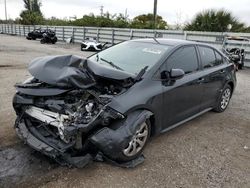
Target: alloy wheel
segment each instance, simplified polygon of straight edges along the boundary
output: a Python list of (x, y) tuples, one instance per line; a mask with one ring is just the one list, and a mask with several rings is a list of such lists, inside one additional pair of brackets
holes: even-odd
[(226, 109), (227, 105), (228, 106), (230, 99), (231, 95), (231, 91), (228, 87), (227, 89), (225, 89), (222, 95), (221, 100), (221, 109), (224, 109), (222, 110)]
[(136, 132), (134, 136), (132, 138), (127, 147), (123, 150), (123, 154), (128, 157), (134, 156), (140, 152), (143, 148), (146, 143), (148, 136), (149, 128), (148, 130), (148, 125), (144, 122)]

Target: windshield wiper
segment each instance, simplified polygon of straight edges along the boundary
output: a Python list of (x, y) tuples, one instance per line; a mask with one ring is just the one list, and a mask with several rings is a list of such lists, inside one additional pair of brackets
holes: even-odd
[(115, 68), (123, 71), (123, 69), (116, 65), (114, 63), (103, 58), (101, 58), (99, 59), (107, 63), (113, 67)]
[(156, 43), (160, 44), (160, 43), (154, 36), (153, 39)]
[(145, 73), (149, 66), (146, 66), (142, 69), (141, 70), (137, 75), (134, 80), (136, 81), (134, 82), (140, 81), (142, 77)]

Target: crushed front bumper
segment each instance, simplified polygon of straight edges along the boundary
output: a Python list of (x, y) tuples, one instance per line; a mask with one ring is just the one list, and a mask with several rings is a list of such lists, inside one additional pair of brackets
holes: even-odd
[[(62, 165), (73, 166), (78, 168), (82, 168), (94, 160), (97, 161), (105, 161), (118, 166), (129, 168), (134, 167), (140, 164), (144, 161), (144, 157), (142, 155), (131, 161), (124, 163), (120, 163), (116, 160), (124, 147), (126, 146), (134, 134), (135, 130), (143, 122), (153, 114), (145, 110), (134, 112), (125, 118), (122, 115), (115, 111), (107, 108), (102, 116), (98, 116), (94, 121), (87, 126), (80, 125), (74, 126), (69, 126), (70, 129), (65, 129), (65, 135), (78, 135), (79, 133), (80, 138), (84, 138), (84, 140), (79, 140), (82, 145), (78, 148), (79, 144), (78, 139), (65, 144), (65, 142), (46, 131), (46, 129), (35, 121), (26, 113), (24, 107), (21, 107), (15, 103), (18, 117), (15, 123), (15, 128), (18, 135), (22, 140), (32, 148), (53, 159)], [(121, 121), (115, 121), (112, 125), (99, 127), (100, 123), (108, 116)], [(22, 104), (32, 104), (33, 100), (22, 100)], [(18, 99), (13, 101), (18, 102)]]
[(15, 128), (18, 136), (22, 140), (32, 148), (52, 158), (62, 165), (73, 166), (78, 168), (82, 168), (94, 160), (93, 159), (92, 155), (88, 154), (88, 153), (82, 156), (80, 156), (72, 157), (68, 151), (70, 145), (67, 147), (61, 148), (55, 145), (52, 145), (48, 143), (45, 139), (43, 139), (42, 135), (36, 135), (40, 138), (39, 139), (28, 129), (24, 121), (20, 121), (22, 122), (16, 122)]

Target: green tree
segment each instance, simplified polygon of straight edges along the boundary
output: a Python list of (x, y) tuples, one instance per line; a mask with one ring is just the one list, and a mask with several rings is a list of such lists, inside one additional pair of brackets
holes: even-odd
[(62, 26), (71, 25), (71, 21), (64, 19), (59, 19), (55, 17), (51, 17), (51, 18), (44, 20), (45, 24), (48, 25), (57, 26), (55, 25), (59, 26)]
[(212, 10), (206, 10), (197, 14), (193, 20), (185, 26), (184, 30), (199, 31), (205, 31), (218, 32), (222, 32), (229, 31), (227, 26), (231, 25), (232, 27), (230, 31), (235, 32), (236, 32), (240, 31), (244, 29), (244, 24), (239, 22), (235, 17), (233, 17), (231, 13), (222, 9), (223, 10), (216, 10), (210, 9)]
[(93, 14), (88, 15), (84, 15), (82, 18), (74, 20), (72, 23), (74, 25), (81, 26), (85, 26), (102, 27), (113, 27), (114, 25), (113, 15), (107, 12), (102, 16), (96, 16)]
[(42, 24), (44, 20), (42, 13), (40, 9), (41, 5), (41, 2), (38, 0), (23, 0), (24, 2), (25, 11), (24, 9), (20, 14), (20, 23), (25, 25), (29, 25)]
[[(153, 29), (154, 27), (154, 21), (153, 23), (154, 18), (153, 14), (149, 13), (150, 14), (143, 14), (135, 17), (132, 21), (131, 26), (132, 28), (149, 29)], [(157, 24), (156, 22), (156, 28), (159, 29), (165, 29), (167, 25), (167, 23), (161, 16), (157, 15), (156, 20)]]
[(42, 5), (42, 3), (38, 0), (23, 0), (24, 2), (24, 6), (26, 10), (32, 11), (42, 14), (40, 8)]
[(21, 19), (20, 18), (20, 23), (26, 25), (31, 25), (42, 24), (44, 20), (42, 15), (37, 12), (27, 10), (23, 10), (25, 11), (22, 11), (20, 15)]
[(114, 22), (114, 27), (121, 28), (128, 28), (130, 25), (128, 20), (126, 16), (125, 18), (125, 15), (121, 13), (118, 13), (120, 14), (113, 16), (115, 17)]

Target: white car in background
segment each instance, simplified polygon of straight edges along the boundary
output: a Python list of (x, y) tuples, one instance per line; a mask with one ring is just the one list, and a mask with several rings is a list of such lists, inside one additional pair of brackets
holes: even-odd
[(85, 50), (96, 51), (100, 51), (105, 47), (107, 46), (105, 45), (110, 43), (101, 44), (103, 43), (97, 42), (96, 38), (86, 38), (83, 42), (82, 40), (81, 47), (81, 51), (87, 51)]

